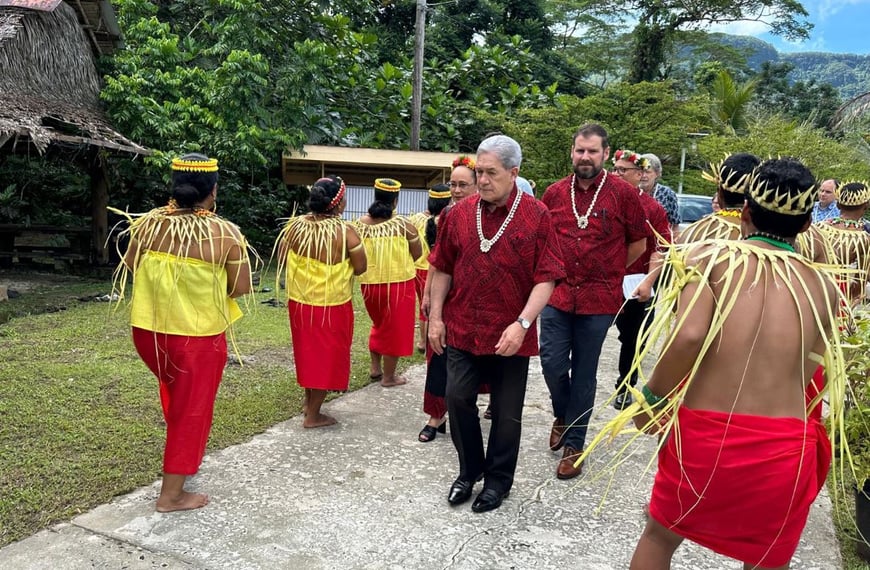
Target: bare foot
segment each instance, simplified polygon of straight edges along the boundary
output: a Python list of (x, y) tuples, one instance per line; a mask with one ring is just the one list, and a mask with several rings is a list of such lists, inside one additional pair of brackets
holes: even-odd
[(183, 491), (180, 495), (174, 498), (166, 497), (162, 495), (158, 498), (155, 511), (163, 513), (178, 511), (197, 509), (205, 506), (209, 503), (209, 499), (208, 495), (201, 493), (194, 493)]
[(307, 416), (308, 412), (308, 402), (309, 398), (308, 396), (308, 392), (306, 389), (304, 396), (303, 395), (302, 407), (303, 417)]
[(303, 428), (315, 428), (328, 426), (336, 424), (337, 420), (333, 417), (326, 414), (321, 413), (312, 417), (306, 417), (303, 423)]
[(370, 379), (373, 381), (379, 380), (383, 377), (383, 373), (382, 371), (379, 371), (375, 372), (370, 372)]
[(396, 376), (390, 379), (383, 378), (380, 383), (382, 387), (393, 387), (403, 385), (408, 382), (401, 376)]

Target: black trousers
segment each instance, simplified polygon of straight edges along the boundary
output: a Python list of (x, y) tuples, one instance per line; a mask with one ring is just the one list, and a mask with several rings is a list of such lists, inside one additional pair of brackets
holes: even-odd
[[(625, 304), (622, 312), (616, 317), (616, 325), (619, 331), (619, 340), (621, 344), (618, 366), (619, 370), (619, 378), (616, 383), (617, 387), (628, 374), (634, 359), (635, 353), (638, 348), (639, 338), (641, 334), (644, 321), (648, 312), (652, 320), (652, 311), (647, 309), (651, 306), (651, 301), (641, 302), (634, 300), (628, 300)], [(633, 386), (637, 385), (638, 377), (636, 370), (631, 376), (629, 383)]]
[[(506, 357), (491, 355), (478, 356), (448, 346), (447, 351), (447, 375), (446, 398), (452, 439), (458, 453), (460, 469), (459, 478), (468, 481), (474, 481), (481, 475), (485, 475), (485, 487), (504, 493), (511, 489), (516, 468), (520, 443), (523, 407), (528, 373), (529, 357), (518, 356)], [(492, 419), (487, 447), (484, 453), (480, 420), (477, 406), (478, 388), (483, 383), (489, 383)]]

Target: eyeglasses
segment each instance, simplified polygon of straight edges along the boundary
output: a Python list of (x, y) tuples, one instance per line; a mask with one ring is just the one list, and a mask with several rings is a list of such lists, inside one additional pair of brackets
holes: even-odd
[(448, 184), (451, 189), (460, 188), (458, 189), (463, 190), (466, 188), (470, 186), (474, 186), (474, 183), (461, 182), (457, 182), (451, 181)]
[(613, 170), (614, 173), (622, 175), (625, 174), (630, 171), (637, 170), (642, 170), (641, 168), (635, 167), (625, 168), (627, 167), (614, 167)]

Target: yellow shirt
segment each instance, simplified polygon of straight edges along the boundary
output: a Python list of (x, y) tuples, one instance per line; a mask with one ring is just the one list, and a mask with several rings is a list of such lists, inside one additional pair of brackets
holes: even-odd
[(429, 266), (428, 257), (431, 251), (427, 241), (426, 240), (426, 227), (431, 215), (424, 213), (418, 213), (409, 217), (409, 221), (413, 223), (417, 230), (420, 237), (422, 249), (422, 254), (414, 263), (415, 269), (428, 270)]
[(361, 284), (373, 284), (396, 283), (412, 280), (416, 274), (413, 260), (409, 252), (409, 245), (405, 233), (405, 218), (395, 217), (388, 221), (378, 224), (372, 225), (357, 223), (356, 228), (364, 244), (368, 259), (367, 270), (360, 278)]
[(286, 262), (286, 287), (288, 299), (301, 303), (317, 306), (331, 306), (340, 305), (350, 301), (352, 293), (353, 271), (349, 258), (335, 264), (328, 264), (321, 261), (304, 256), (290, 250)]
[(131, 326), (161, 333), (190, 336), (210, 336), (225, 332), (230, 325), (243, 315), (236, 301), (227, 295), (227, 274), (225, 268), (202, 260), (148, 250), (144, 252), (139, 259), (133, 285), (133, 297), (131, 311)]

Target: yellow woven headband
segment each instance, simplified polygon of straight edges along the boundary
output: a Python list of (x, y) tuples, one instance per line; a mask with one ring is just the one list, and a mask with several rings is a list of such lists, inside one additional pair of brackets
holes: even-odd
[(817, 187), (813, 185), (797, 195), (793, 195), (786, 190), (782, 191), (777, 187), (769, 187), (768, 181), (759, 179), (757, 173), (754, 173), (748, 185), (747, 194), (757, 203), (767, 210), (787, 215), (801, 215), (810, 212), (814, 205), (817, 194)]
[(862, 182), (852, 181), (854, 182), (842, 183), (837, 189), (837, 200), (838, 204), (848, 206), (846, 207), (860, 206), (870, 201), (870, 188), (866, 182)]
[(428, 192), (428, 197), (435, 199), (440, 199), (451, 198), (452, 194), (451, 194), (450, 190), (438, 191), (430, 189)]
[(171, 165), (171, 169), (174, 171), (197, 172), (218, 172), (218, 162), (216, 159), (198, 160), (185, 160), (178, 158), (172, 160)]
[(375, 180), (374, 188), (385, 191), (390, 192), (399, 192), (401, 187), (401, 183), (393, 179), (385, 178), (380, 178)]
[(723, 180), (724, 160), (710, 165), (710, 173), (703, 171), (701, 176), (706, 180), (715, 183), (727, 192), (744, 195), (747, 189), (747, 185), (751, 178), (751, 173), (747, 173), (740, 175), (734, 170), (728, 169), (728, 174)]

